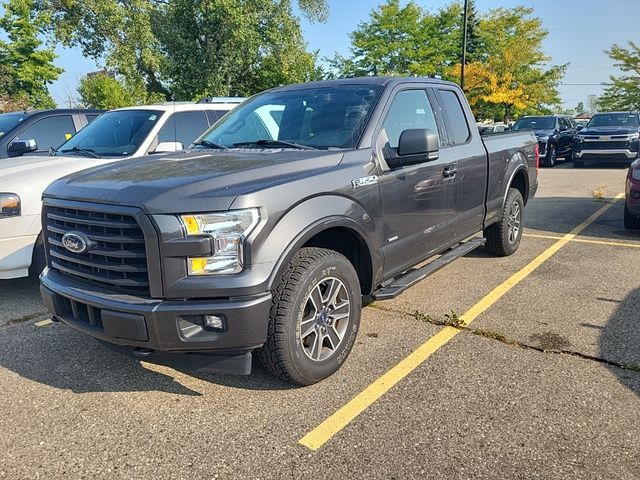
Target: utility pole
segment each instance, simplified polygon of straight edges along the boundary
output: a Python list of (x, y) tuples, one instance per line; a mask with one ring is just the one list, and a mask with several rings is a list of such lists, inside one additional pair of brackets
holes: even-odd
[(468, 0), (464, 0), (463, 25), (463, 37), (462, 46), (461, 65), (460, 87), (464, 92), (464, 80), (466, 60), (467, 41), (468, 19)]

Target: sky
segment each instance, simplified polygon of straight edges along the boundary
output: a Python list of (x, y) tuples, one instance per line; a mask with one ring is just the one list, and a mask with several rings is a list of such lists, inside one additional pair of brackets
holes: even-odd
[[(560, 91), (565, 108), (573, 108), (581, 101), (588, 107), (588, 96), (602, 93), (601, 83), (609, 81), (609, 75), (619, 73), (604, 52), (614, 43), (623, 44), (630, 40), (640, 41), (640, 17), (637, 13), (638, 0), (550, 0), (476, 0), (478, 10), (482, 12), (498, 7), (528, 6), (534, 9), (535, 15), (543, 19), (543, 26), (549, 33), (544, 43), (544, 52), (551, 57), (551, 64), (569, 64)], [(320, 50), (320, 57), (332, 57), (336, 51), (345, 54), (349, 52), (349, 33), (356, 29), (359, 23), (367, 19), (371, 10), (376, 8), (383, 0), (328, 0), (330, 15), (326, 23), (311, 24), (304, 19), (302, 23), (304, 35), (310, 50)], [(57, 64), (65, 69), (65, 73), (51, 87), (51, 92), (55, 100), (62, 106), (70, 94), (74, 95), (81, 77), (86, 73), (97, 68), (92, 60), (84, 58), (79, 50), (58, 48)], [(448, 0), (416, 0), (419, 4), (431, 11), (451, 2)]]

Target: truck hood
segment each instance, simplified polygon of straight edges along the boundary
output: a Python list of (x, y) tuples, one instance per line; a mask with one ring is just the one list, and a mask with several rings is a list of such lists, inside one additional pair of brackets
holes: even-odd
[(606, 127), (591, 127), (582, 129), (578, 133), (579, 135), (592, 136), (611, 135), (609, 136), (624, 135), (628, 135), (638, 133), (639, 130), (637, 128), (613, 127), (610, 126)]
[(71, 157), (55, 156), (24, 156), (26, 157), (0, 159), (0, 191), (18, 194), (21, 199), (23, 215), (39, 214), (41, 207), (40, 200), (45, 189), (49, 184), (62, 176), (88, 168), (105, 164), (114, 160), (108, 159), (97, 159), (75, 156)]
[(160, 157), (150, 156), (124, 161), (72, 175), (54, 182), (45, 192), (46, 197), (108, 204), (141, 207), (149, 214), (219, 211), (227, 210), (237, 196), (312, 174), (317, 171), (337, 166), (342, 160), (343, 152), (269, 149), (263, 150), (187, 151)]

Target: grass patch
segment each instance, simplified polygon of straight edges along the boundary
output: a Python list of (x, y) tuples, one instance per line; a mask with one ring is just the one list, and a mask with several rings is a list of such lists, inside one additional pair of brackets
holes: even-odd
[(597, 199), (602, 200), (606, 198), (606, 196), (608, 185), (604, 184), (593, 189), (592, 194), (593, 197)]

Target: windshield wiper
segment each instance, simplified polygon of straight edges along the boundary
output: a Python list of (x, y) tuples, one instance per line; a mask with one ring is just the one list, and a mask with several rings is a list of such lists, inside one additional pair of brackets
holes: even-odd
[(70, 153), (68, 152), (78, 153), (82, 154), (88, 157), (95, 158), (101, 158), (100, 156), (95, 153), (95, 150), (86, 148), (74, 147), (70, 149), (60, 150), (61, 153)]
[(217, 149), (227, 149), (227, 147), (221, 144), (220, 144), (206, 140), (202, 140), (193, 144), (196, 146), (201, 146), (206, 148)]
[(307, 150), (317, 150), (317, 148), (306, 145), (285, 141), (265, 139), (258, 140), (252, 141), (234, 143), (234, 147), (249, 147), (254, 146), (270, 148), (286, 147)]

